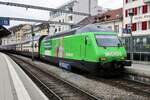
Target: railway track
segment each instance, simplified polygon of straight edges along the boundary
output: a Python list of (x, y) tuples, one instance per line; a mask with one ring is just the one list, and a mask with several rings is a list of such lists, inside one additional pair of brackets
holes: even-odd
[(133, 94), (144, 96), (150, 98), (150, 85), (148, 84), (142, 83), (137, 81), (131, 80), (125, 77), (121, 77), (108, 79), (98, 77), (92, 76), (86, 76), (89, 78), (97, 81), (102, 82), (109, 85), (122, 89), (126, 90), (127, 91), (135, 93)]
[(50, 100), (100, 100), (104, 98), (99, 98), (75, 86), (74, 85), (59, 78), (58, 77), (44, 71), (36, 67), (37, 65), (32, 64), (20, 58), (13, 55), (9, 55), (16, 63), (20, 65), (20, 66), (29, 76), (45, 94)]
[[(136, 81), (131, 80), (127, 77), (123, 78), (124, 77), (113, 78), (109, 79), (111, 78), (107, 79), (98, 77), (85, 74), (82, 73), (81, 75), (82, 75), (92, 80), (104, 83), (105, 84), (111, 85), (111, 86), (126, 90), (127, 91), (135, 93), (133, 94), (144, 96), (150, 98), (150, 84), (147, 84)], [(103, 98), (97, 98), (93, 96), (92, 97), (96, 98), (94, 99), (89, 98), (91, 99), (83, 99), (85, 98), (77, 99), (79, 98), (75, 99), (71, 99), (74, 100), (90, 100), (105, 99)], [(62, 99), (65, 100), (71, 100), (69, 99)], [(25, 60), (22, 62), (26, 62)], [(33, 65), (31, 64), (31, 66), (35, 66)], [(53, 100), (57, 100), (59, 99), (55, 99)], [(19, 59), (21, 59), (20, 57)], [(77, 73), (79, 74), (81, 73)], [(47, 95), (47, 92), (46, 93)], [(49, 94), (48, 95), (49, 97)]]

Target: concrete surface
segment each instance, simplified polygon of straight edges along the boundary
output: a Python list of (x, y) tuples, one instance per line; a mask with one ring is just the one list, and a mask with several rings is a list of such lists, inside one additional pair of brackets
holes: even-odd
[(6, 55), (2, 53), (0, 53), (0, 100), (48, 100), (48, 99), (41, 91), (32, 81), (23, 71), (11, 58)]
[(141, 76), (147, 77), (150, 78), (150, 65), (148, 64), (132, 64), (132, 66), (130, 67), (125, 67), (125, 70), (127, 73), (134, 74)]

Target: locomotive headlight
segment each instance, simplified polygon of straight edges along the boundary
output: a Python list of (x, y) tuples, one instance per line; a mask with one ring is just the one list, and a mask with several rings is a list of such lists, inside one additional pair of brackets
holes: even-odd
[(121, 57), (122, 61), (123, 60), (127, 59), (125, 57)]
[(103, 61), (108, 60), (104, 57), (103, 57), (98, 60)]
[(126, 60), (128, 58), (126, 57), (121, 57), (122, 60)]

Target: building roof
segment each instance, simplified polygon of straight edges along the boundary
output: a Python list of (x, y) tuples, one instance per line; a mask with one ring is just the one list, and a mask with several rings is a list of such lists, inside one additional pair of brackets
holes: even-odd
[(100, 14), (93, 16), (87, 17), (78, 23), (80, 25), (85, 25), (89, 24), (98, 23), (110, 21), (121, 19), (123, 19), (123, 9), (121, 8), (113, 10), (106, 11), (108, 12), (101, 14)]
[(15, 33), (16, 32), (20, 30), (20, 29), (26, 25), (28, 24), (20, 24), (9, 28), (10, 31)]
[(120, 9), (111, 10), (101, 15), (97, 15), (95, 19), (96, 19), (97, 22), (103, 22), (115, 20), (122, 19), (123, 17), (123, 9), (122, 8), (118, 8)]
[(91, 17), (87, 17), (80, 21), (77, 25), (80, 25), (78, 26), (83, 25), (83, 26), (86, 25), (95, 23), (95, 17), (97, 16), (89, 16)]

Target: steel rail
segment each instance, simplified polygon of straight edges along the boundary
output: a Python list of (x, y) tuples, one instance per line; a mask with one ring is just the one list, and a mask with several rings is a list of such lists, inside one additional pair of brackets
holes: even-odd
[[(36, 65), (27, 61), (22, 59), (22, 58), (14, 56), (16, 55), (11, 55), (11, 56), (17, 58), (15, 59), (19, 59), (16, 61), (20, 60), (25, 63), (26, 63), (31, 66), (34, 67), (35, 67), (39, 70), (57, 79), (61, 81), (71, 87), (81, 92), (82, 93), (88, 95), (86, 96), (90, 96), (88, 97), (93, 99), (90, 100), (100, 100), (104, 98), (99, 98), (83, 90), (76, 86), (75, 86), (72, 84), (60, 78), (59, 77), (52, 74), (44, 71), (45, 70), (41, 70), (41, 69), (37, 67), (39, 65)], [(61, 97), (58, 96), (56, 93), (57, 96), (58, 97), (60, 98), (58, 99), (61, 100)], [(55, 94), (55, 92), (53, 92), (54, 91), (50, 89), (51, 91), (53, 91), (51, 92)], [(37, 79), (39, 80), (38, 77)], [(28, 71), (27, 69), (26, 71)], [(35, 77), (36, 77), (36, 76), (35, 75)], [(44, 84), (44, 83), (43, 82), (43, 84)], [(46, 85), (45, 84), (45, 86), (46, 86)], [(47, 88), (48, 88), (48, 87), (47, 86)]]

